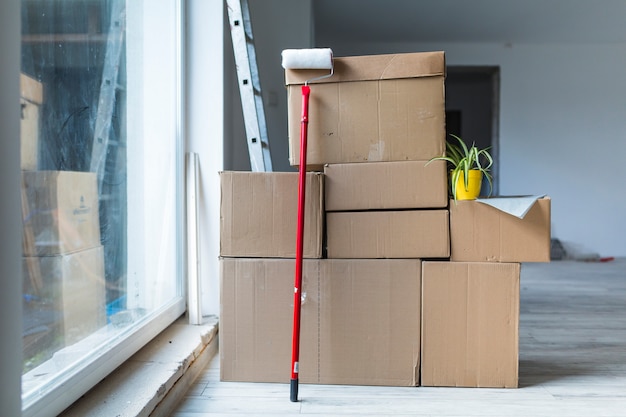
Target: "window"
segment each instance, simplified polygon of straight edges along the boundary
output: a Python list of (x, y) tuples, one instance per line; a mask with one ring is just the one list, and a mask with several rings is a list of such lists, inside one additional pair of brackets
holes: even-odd
[(22, 388), (24, 415), (34, 415), (41, 409), (61, 411), (184, 312), (183, 284), (183, 151), (181, 129), (181, 1), (159, 0), (22, 0), (21, 140), (23, 239), (23, 324), (24, 364)]

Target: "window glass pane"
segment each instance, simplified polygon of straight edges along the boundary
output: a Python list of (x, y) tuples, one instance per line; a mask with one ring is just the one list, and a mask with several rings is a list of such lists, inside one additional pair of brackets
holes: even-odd
[(26, 405), (91, 362), (96, 361), (172, 305), (182, 305), (181, 264), (181, 143), (179, 135), (178, 43), (176, 1), (72, 0), (22, 0), (22, 19), (21, 136), (24, 292), (23, 327), (24, 358), (23, 397)]

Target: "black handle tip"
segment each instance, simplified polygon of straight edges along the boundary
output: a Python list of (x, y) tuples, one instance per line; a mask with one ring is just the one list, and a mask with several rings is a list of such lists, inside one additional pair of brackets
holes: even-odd
[(298, 400), (298, 379), (291, 379), (290, 388), (290, 401), (293, 402), (297, 402)]

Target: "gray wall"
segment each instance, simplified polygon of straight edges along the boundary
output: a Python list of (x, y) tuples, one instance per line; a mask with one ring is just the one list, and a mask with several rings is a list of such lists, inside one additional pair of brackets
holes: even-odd
[(552, 197), (552, 235), (564, 242), (570, 252), (577, 255), (626, 256), (626, 224), (622, 214), (626, 201), (626, 194), (621, 191), (623, 180), (618, 174), (622, 155), (626, 152), (626, 119), (624, 115), (626, 91), (626, 79), (622, 69), (626, 67), (626, 44), (489, 44), (485, 43), (355, 44), (343, 45), (339, 43), (335, 48), (339, 54), (352, 55), (397, 52), (439, 50), (446, 51), (447, 65), (494, 65), (500, 67), (499, 191), (501, 195), (546, 194)]
[[(623, 73), (626, 63), (626, 45), (622, 43), (599, 44), (545, 43), (522, 44), (476, 43), (344, 43), (339, 39), (331, 45), (318, 45), (305, 39), (310, 28), (286, 27), (283, 22), (307, 22), (290, 0), (271, 0), (252, 10), (258, 44), (260, 71), (265, 91), (279, 91), (282, 81), (278, 53), (285, 47), (329, 46), (337, 56), (440, 50), (446, 51), (447, 64), (451, 66), (500, 66), (500, 107), (498, 156), (499, 195), (546, 194), (552, 198), (552, 235), (562, 241), (572, 253), (579, 255), (626, 256), (626, 223), (621, 216), (626, 203), (626, 194), (620, 191), (623, 182), (619, 173), (621, 157), (626, 151), (626, 119), (624, 115), (626, 91), (626, 78)], [(282, 167), (287, 153), (285, 94), (278, 94), (279, 100), (277, 107), (267, 106), (272, 148), (276, 167)]]
[[(261, 2), (250, 1), (250, 12), (257, 56), (262, 91), (267, 122), (268, 134), (274, 171), (294, 171), (288, 160), (287, 107), (287, 96), (284, 80), (284, 71), (281, 65), (281, 51), (290, 48), (308, 48), (313, 46), (312, 39), (311, 0), (265, 0)], [(225, 51), (226, 79), (225, 108), (232, 109), (225, 122), (226, 128), (230, 130), (225, 134), (225, 168), (235, 170), (249, 170), (250, 166), (235, 68), (230, 33), (225, 35)]]
[(3, 0), (0, 4), (0, 87), (0, 178), (0, 281), (0, 387), (0, 416), (21, 416), (22, 329), (21, 314), (22, 300), (21, 249), (20, 160), (19, 122), (20, 118), (19, 100), (20, 42), (20, 0)]

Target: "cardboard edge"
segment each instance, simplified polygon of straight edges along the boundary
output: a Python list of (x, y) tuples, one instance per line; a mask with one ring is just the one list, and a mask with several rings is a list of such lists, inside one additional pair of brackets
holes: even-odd
[(314, 259), (322, 259), (324, 251), (325, 219), (324, 205), (325, 187), (325, 178), (323, 172), (307, 172), (307, 174), (312, 174), (313, 178), (318, 184), (318, 201), (317, 212), (319, 216), (316, 229), (319, 234), (317, 243), (314, 254), (311, 254)]
[(43, 104), (43, 85), (39, 82), (33, 78), (21, 72), (20, 77), (20, 93), (22, 98), (36, 104)]
[[(334, 58), (334, 72), (333, 76), (317, 81), (312, 81), (311, 84), (318, 83), (331, 83), (361, 81), (371, 81), (404, 78), (416, 78), (436, 76), (441, 76), (445, 77), (446, 73), (445, 55), (444, 51), (433, 51), (431, 52), (419, 52), (395, 54), (387, 54), (338, 57)], [(285, 86), (304, 84), (307, 80), (329, 74), (328, 70), (285, 69)]]

